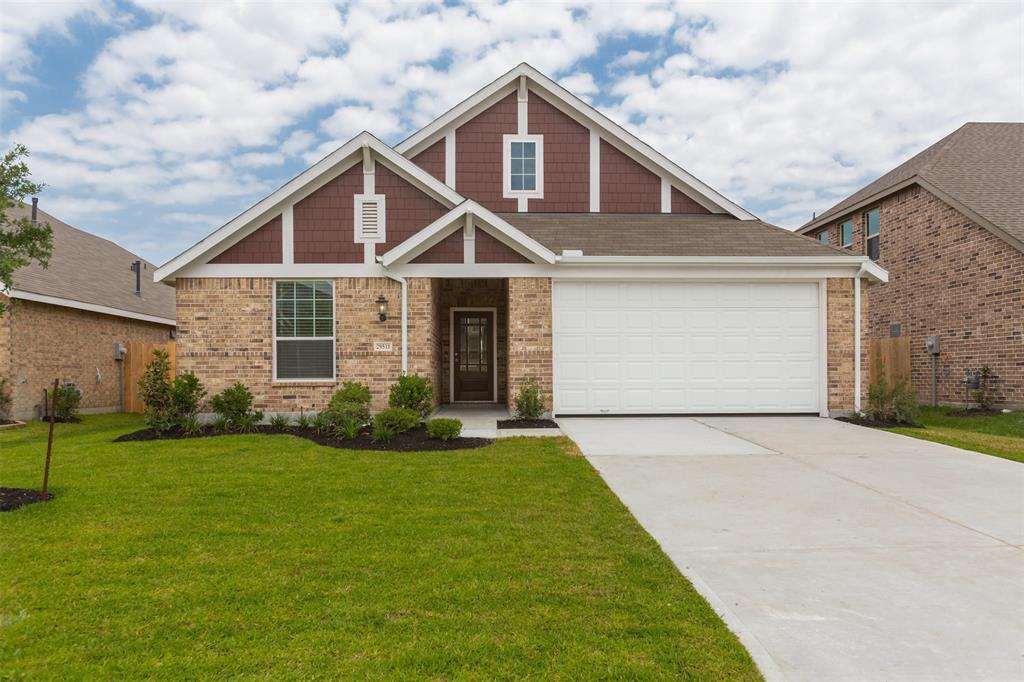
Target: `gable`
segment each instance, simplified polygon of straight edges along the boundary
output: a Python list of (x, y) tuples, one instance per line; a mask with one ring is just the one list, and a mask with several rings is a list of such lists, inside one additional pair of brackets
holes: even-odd
[(355, 242), (354, 221), (354, 196), (363, 190), (362, 167), (357, 164), (295, 204), (293, 210), (294, 232), (294, 263), (361, 263), (364, 259), (364, 246)]
[(258, 263), (282, 263), (282, 217), (278, 215), (256, 230), (211, 260), (210, 263), (227, 264)]
[(442, 138), (412, 158), (412, 161), (441, 182), (445, 182), (445, 146), (446, 140)]
[(562, 112), (531, 90), (528, 100), (528, 133), (544, 136), (545, 196), (541, 199), (531, 199), (528, 204), (529, 210), (552, 212), (586, 212), (590, 210), (590, 131), (573, 118)]
[(512, 92), (455, 129), (456, 185), (460, 193), (493, 211), (517, 211), (517, 200), (502, 198), (502, 170), (503, 136), (517, 133), (517, 109), (516, 94)]
[(394, 172), (378, 162), (375, 171), (375, 192), (386, 197), (387, 228), (385, 241), (376, 244), (376, 255), (381, 255), (394, 246), (404, 241), (445, 214), (448, 210), (445, 206), (430, 197)]

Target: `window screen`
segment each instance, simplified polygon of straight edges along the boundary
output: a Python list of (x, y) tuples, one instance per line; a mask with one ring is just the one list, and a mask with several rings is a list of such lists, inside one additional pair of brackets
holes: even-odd
[(334, 379), (334, 312), (333, 291), (331, 281), (276, 281), (275, 286), (275, 312), (274, 321), (276, 337), (275, 346), (276, 379)]
[(510, 186), (512, 191), (535, 191), (537, 184), (537, 174), (536, 170), (537, 156), (536, 142), (514, 141), (511, 144), (510, 156), (511, 168)]

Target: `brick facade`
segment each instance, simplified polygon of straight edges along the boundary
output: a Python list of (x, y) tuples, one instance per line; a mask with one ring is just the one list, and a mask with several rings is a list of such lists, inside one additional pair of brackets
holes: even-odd
[(82, 392), (81, 410), (86, 411), (117, 411), (121, 405), (120, 366), (113, 356), (114, 344), (132, 341), (147, 343), (161, 343), (169, 340), (170, 326), (37, 302), (18, 300), (13, 303), (12, 310), (0, 317), (0, 374), (8, 378), (13, 401), (12, 413), (18, 420), (37, 417), (36, 406), (42, 403), (43, 390), (51, 387), (55, 378), (74, 383)]
[(532, 378), (538, 381), (548, 410), (552, 407), (553, 380), (552, 376), (553, 354), (552, 319), (552, 286), (550, 278), (509, 278), (507, 283), (508, 291), (508, 368), (507, 399), (510, 406), (514, 404), (514, 396), (526, 380)]
[(214, 258), (209, 262), (216, 264), (251, 264), (282, 263), (282, 217), (278, 215), (256, 230)]
[[(835, 414), (852, 412), (855, 407), (855, 357), (854, 330), (855, 308), (854, 280), (850, 278), (827, 279), (826, 291), (827, 343), (827, 370), (828, 410)], [(862, 280), (861, 293), (861, 385), (862, 407), (866, 406), (867, 389), (869, 380), (869, 348), (866, 331), (870, 312), (869, 295), (874, 293), (874, 287), (869, 287)]]
[[(866, 330), (869, 338), (885, 338), (891, 335), (890, 325), (899, 324), (901, 335), (911, 337), (911, 381), (920, 402), (931, 400), (932, 359), (924, 346), (926, 337), (936, 334), (941, 337), (937, 390), (939, 402), (958, 403), (964, 399), (964, 387), (960, 382), (966, 370), (988, 364), (999, 378), (993, 384), (993, 394), (1000, 405), (1024, 406), (1024, 254), (916, 184), (880, 201), (880, 265), (889, 271), (890, 282), (873, 287), (871, 312)], [(864, 209), (833, 220), (828, 228), (830, 244), (840, 245), (840, 222), (853, 220), (852, 253), (866, 254)]]
[(531, 91), (528, 100), (528, 133), (543, 135), (544, 199), (530, 199), (528, 205), (529, 211), (546, 212), (589, 212), (589, 130), (572, 118), (562, 112)]
[(462, 195), (471, 198), (492, 211), (513, 212), (517, 210), (517, 200), (503, 198), (503, 135), (516, 133), (518, 124), (517, 95), (513, 92), (456, 129), (456, 189)]
[(602, 139), (600, 145), (600, 207), (602, 212), (615, 213), (656, 213), (661, 211), (661, 179), (638, 163)]

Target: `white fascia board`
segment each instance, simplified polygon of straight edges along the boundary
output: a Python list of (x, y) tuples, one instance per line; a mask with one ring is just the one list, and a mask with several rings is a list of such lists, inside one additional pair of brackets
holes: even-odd
[(592, 265), (664, 266), (668, 265), (680, 267), (690, 266), (741, 267), (770, 268), (774, 267), (799, 268), (839, 267), (849, 269), (855, 273), (860, 270), (875, 280), (883, 283), (888, 281), (888, 272), (868, 258), (860, 256), (662, 256), (585, 256), (561, 256), (558, 261), (563, 265)]
[(710, 202), (713, 206), (742, 220), (755, 220), (755, 216), (717, 192), (588, 104), (528, 64), (522, 63), (483, 88), (396, 146), (396, 151), (403, 154), (418, 151), (445, 130), (494, 100), (496, 95), (514, 91), (518, 86), (518, 79), (524, 75), (552, 99), (551, 103), (576, 119), (585, 121), (585, 127), (599, 130), (609, 143), (618, 142), (616, 146), (634, 152), (629, 156), (638, 156), (655, 166), (678, 184), (697, 194), (699, 203)]
[(476, 223), (477, 227), (482, 227), (490, 234), (509, 247), (535, 262), (539, 261), (553, 265), (557, 259), (553, 252), (514, 226), (484, 207), (471, 200), (466, 200), (467, 208), (475, 217), (480, 219), (483, 223)]
[(465, 223), (459, 219), (466, 215), (465, 204), (469, 202), (463, 202), (381, 256), (378, 260), (386, 267), (396, 264), (406, 263), (438, 243), (450, 234), (463, 227)]
[[(306, 194), (324, 184), (316, 185), (318, 179), (336, 177), (338, 168), (356, 154), (362, 155), (363, 149), (369, 149), (389, 167), (415, 186), (442, 203), (453, 206), (463, 201), (463, 197), (446, 185), (369, 133), (364, 131), (285, 184), (277, 190), (184, 252), (157, 269), (154, 273), (154, 281), (172, 280), (180, 270), (200, 258), (208, 256), (219, 247), (226, 248), (231, 238), (259, 221), (269, 219)], [(360, 156), (349, 166), (361, 160)]]
[(95, 304), (19, 290), (13, 290), (8, 293), (10, 298), (30, 301), (82, 310), (115, 316), (162, 324), (170, 326), (177, 326), (174, 319), (155, 316), (103, 305)]

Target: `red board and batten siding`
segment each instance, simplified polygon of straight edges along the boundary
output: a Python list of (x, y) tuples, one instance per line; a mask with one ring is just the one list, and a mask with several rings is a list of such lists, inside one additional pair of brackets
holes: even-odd
[(544, 199), (529, 199), (528, 210), (536, 212), (589, 212), (590, 133), (588, 129), (531, 91), (529, 95), (527, 120), (529, 133), (543, 135)]
[(215, 264), (278, 264), (282, 262), (282, 217), (278, 215), (256, 230), (208, 262)]
[(363, 177), (361, 164), (352, 167), (314, 192), (294, 206), (294, 263), (361, 263), (364, 259), (364, 245), (354, 241), (354, 195), (363, 191)]
[(492, 211), (501, 212), (516, 212), (517, 200), (503, 198), (503, 134), (516, 134), (518, 118), (516, 93), (514, 91), (456, 129), (455, 140), (456, 170), (456, 189), (462, 196), (471, 198)]

